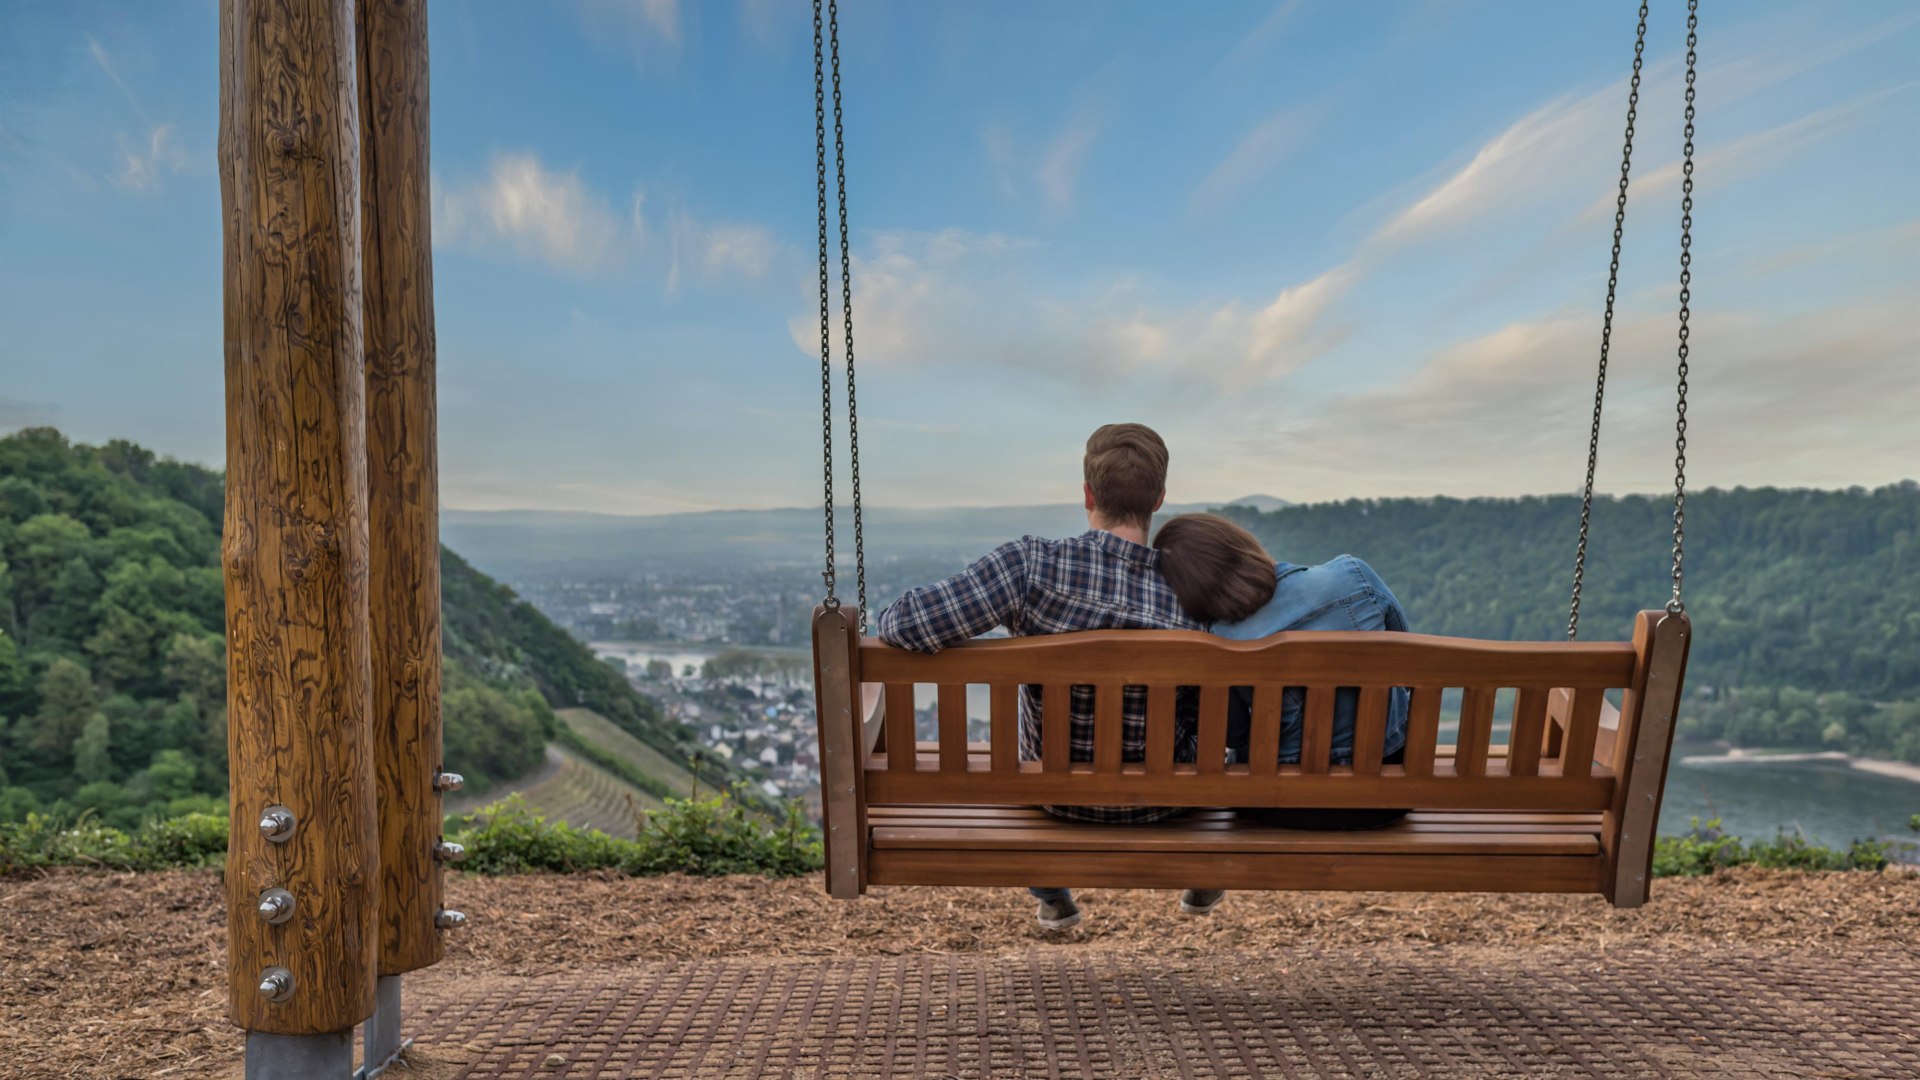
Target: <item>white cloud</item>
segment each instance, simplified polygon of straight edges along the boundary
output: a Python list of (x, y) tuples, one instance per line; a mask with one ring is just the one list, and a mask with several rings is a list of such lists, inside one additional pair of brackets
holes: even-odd
[(1190, 211), (1203, 212), (1219, 208), (1246, 186), (1270, 170), (1296, 147), (1317, 121), (1319, 110), (1309, 106), (1291, 106), (1277, 111), (1250, 130), (1241, 140), (1208, 174), (1196, 188), (1190, 200)]
[(130, 190), (145, 191), (152, 189), (159, 181), (163, 172), (176, 172), (185, 167), (187, 160), (186, 153), (172, 134), (170, 125), (163, 124), (151, 130), (144, 148), (131, 142), (122, 134), (120, 138), (121, 166), (114, 178), (117, 185)]
[[(1408, 376), (1317, 407), (1281, 433), (1243, 441), (1247, 479), (1285, 476), (1288, 489), (1313, 498), (1439, 492), (1457, 495), (1570, 490), (1578, 484), (1592, 395), (1598, 327), (1593, 317), (1552, 316), (1508, 325), (1439, 350)], [(1920, 380), (1911, 379), (1906, 359), (1920, 353), (1920, 327), (1903, 296), (1887, 295), (1842, 308), (1798, 313), (1701, 311), (1694, 314), (1689, 429), (1690, 478), (1696, 486), (1744, 484), (1833, 485), (1911, 474), (1912, 417), (1920, 410)], [(1616, 328), (1601, 457), (1602, 490), (1656, 491), (1671, 482), (1676, 321), (1671, 311), (1640, 310), (1627, 314)]]
[(87, 38), (89, 56), (120, 92), (143, 125), (151, 126), (144, 108), (138, 98), (119, 72), (117, 64), (103, 45), (90, 34)]
[[(1839, 134), (1874, 106), (1896, 94), (1915, 88), (1919, 83), (1907, 83), (1862, 96), (1738, 138), (1695, 154), (1696, 184), (1720, 186), (1748, 178), (1802, 154), (1828, 138)], [(1665, 200), (1678, 190), (1682, 175), (1682, 162), (1677, 158), (1632, 180), (1629, 198)], [(1611, 188), (1586, 208), (1583, 219), (1611, 216), (1615, 207), (1616, 191)]]
[(1099, 133), (1100, 123), (1090, 114), (1083, 111), (1076, 114), (1051, 142), (1041, 157), (1035, 178), (1049, 205), (1058, 210), (1070, 209), (1075, 199), (1079, 177), (1088, 154)]
[(704, 222), (683, 211), (677, 211), (669, 218), (670, 252), (667, 285), (668, 292), (677, 292), (682, 284), (684, 269), (690, 268), (698, 272), (705, 281), (737, 276), (756, 280), (765, 275), (781, 252), (781, 244), (769, 229), (755, 224), (735, 222)]
[[(637, 240), (633, 228), (625, 226), (604, 198), (589, 188), (575, 172), (551, 172), (531, 153), (496, 154), (485, 176), (457, 186), (443, 187), (435, 180), (433, 234), (437, 245), (481, 249), (502, 246), (520, 257), (538, 260), (552, 267), (574, 273), (590, 273), (612, 264)], [(640, 200), (636, 197), (633, 222), (643, 224)]]
[(1749, 262), (1747, 271), (1756, 276), (1764, 276), (1782, 272), (1812, 263), (1822, 262), (1840, 255), (1875, 255), (1887, 252), (1903, 253), (1910, 258), (1920, 257), (1920, 217), (1869, 231), (1841, 235), (1807, 244), (1794, 246), (1756, 257)]
[(677, 57), (683, 41), (683, 20), (679, 0), (577, 0), (580, 16), (591, 39), (597, 43), (630, 52), (637, 63), (644, 67), (657, 60), (671, 61)]
[[(1249, 308), (1237, 303), (1179, 308), (1158, 303), (1141, 283), (1123, 278), (1082, 294), (1047, 293), (1032, 288), (1022, 255), (1034, 245), (1014, 238), (949, 229), (938, 233), (891, 232), (878, 234), (854, 261), (855, 315), (861, 355), (873, 363), (903, 366), (936, 365), (1014, 369), (1087, 389), (1121, 378), (1181, 388), (1182, 394), (1246, 388), (1279, 379), (1340, 342), (1344, 331), (1328, 324), (1330, 311), (1354, 278), (1345, 266), (1286, 290), (1264, 305)], [(819, 346), (816, 312), (791, 318), (788, 330), (797, 349), (812, 357)], [(841, 335), (837, 311), (832, 335)]]

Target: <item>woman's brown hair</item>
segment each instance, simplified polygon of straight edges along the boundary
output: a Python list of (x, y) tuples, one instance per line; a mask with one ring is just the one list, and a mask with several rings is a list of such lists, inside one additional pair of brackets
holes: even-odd
[(1212, 514), (1183, 514), (1166, 521), (1153, 538), (1152, 545), (1159, 551), (1162, 574), (1188, 615), (1204, 624), (1239, 621), (1254, 614), (1271, 599), (1276, 587), (1275, 562), (1252, 533), (1228, 519)]

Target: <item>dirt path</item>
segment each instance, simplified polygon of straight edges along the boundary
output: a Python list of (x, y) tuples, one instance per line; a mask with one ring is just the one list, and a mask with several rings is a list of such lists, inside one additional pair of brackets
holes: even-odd
[[(860, 903), (829, 902), (813, 880), (573, 877), (451, 878), (450, 901), (473, 917), (441, 965), (408, 978), (409, 1030), (422, 1040), (410, 1077), (827, 1076), (1920, 1076), (1920, 879), (1888, 875), (1745, 872), (1692, 881), (1661, 881), (1647, 908), (1617, 913), (1596, 898), (1322, 894), (1235, 895), (1209, 920), (1178, 919), (1171, 893), (1092, 891), (1083, 896), (1087, 922), (1067, 935), (1039, 932), (1017, 892), (940, 889), (877, 890)], [(0, 882), (0, 1076), (158, 1077), (236, 1074), (241, 1038), (226, 1022), (220, 882), (213, 873), (69, 874)]]

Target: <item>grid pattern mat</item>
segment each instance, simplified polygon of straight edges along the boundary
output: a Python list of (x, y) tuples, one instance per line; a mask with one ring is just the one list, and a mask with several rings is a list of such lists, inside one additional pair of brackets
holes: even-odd
[(424, 1046), (460, 1047), (464, 1077), (760, 1077), (1428, 1077), (1920, 1077), (1920, 953), (1713, 950), (1620, 949), (1603, 956), (1568, 950), (1431, 950), (1383, 954), (1285, 953), (1158, 958), (1126, 953), (1050, 951), (1011, 956), (914, 956), (675, 962), (536, 979), (423, 980), (408, 1024)]

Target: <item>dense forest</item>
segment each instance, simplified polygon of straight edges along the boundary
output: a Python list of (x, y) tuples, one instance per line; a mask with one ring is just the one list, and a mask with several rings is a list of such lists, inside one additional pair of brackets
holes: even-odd
[[(1911, 481), (1874, 490), (1823, 491), (1760, 489), (1709, 490), (1688, 496), (1686, 522), (1685, 597), (1695, 629), (1681, 733), (1752, 747), (1808, 747), (1920, 762), (1920, 487)], [(1277, 558), (1306, 564), (1349, 552), (1368, 560), (1395, 591), (1417, 631), (1508, 639), (1548, 639), (1564, 636), (1580, 502), (1571, 497), (1511, 499), (1388, 499), (1229, 512), (1259, 536)], [(1636, 496), (1600, 499), (1595, 506), (1581, 617), (1583, 639), (1619, 638), (1629, 632), (1635, 611), (1663, 606), (1667, 598), (1672, 522), (1669, 500)]]
[[(149, 815), (224, 808), (227, 779), (223, 585), (220, 565), (221, 475), (117, 441), (98, 447), (70, 443), (52, 429), (31, 429), (0, 439), (0, 821), (19, 819), (29, 811), (92, 812), (111, 824), (130, 825)], [(691, 736), (580, 644), (508, 590), (443, 550), (445, 760), (478, 790), (536, 767), (556, 726), (553, 708), (586, 705), (670, 756), (683, 757), (693, 746)]]

